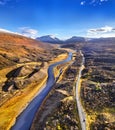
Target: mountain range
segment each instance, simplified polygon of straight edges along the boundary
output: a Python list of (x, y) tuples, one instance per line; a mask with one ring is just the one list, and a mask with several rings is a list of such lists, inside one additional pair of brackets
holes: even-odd
[[(37, 40), (38, 42), (42, 42), (55, 44), (59, 44), (74, 43), (78, 43), (91, 42), (95, 43), (104, 42), (109, 42), (107, 41), (111, 42), (115, 41), (115, 37), (110, 37), (102, 38), (104, 37), (96, 38), (89, 38), (78, 36), (73, 36), (70, 38), (63, 40), (62, 40), (58, 38), (53, 35), (47, 35), (39, 37), (38, 37), (34, 39), (32, 37), (33, 40)], [(23, 35), (18, 33), (12, 32), (8, 30), (0, 29), (0, 34), (4, 33), (17, 36), (20, 37), (22, 36), (23, 38)], [(40, 43), (39, 44), (40, 46)], [(42, 44), (43, 46), (43, 43)], [(46, 47), (46, 44), (45, 45)]]
[(82, 37), (80, 37), (74, 36), (70, 38), (65, 40), (61, 40), (58, 38), (54, 36), (50, 35), (48, 35), (44, 36), (35, 38), (39, 41), (50, 43), (58, 44), (67, 43), (72, 43), (81, 42), (85, 42), (86, 40), (86, 38)]
[(82, 37), (74, 36), (68, 39), (64, 40), (62, 40), (52, 35), (44, 35), (46, 36), (38, 37), (37, 36), (36, 40), (43, 42), (57, 44), (73, 43), (78, 43), (82, 42), (80, 43), (89, 42), (97, 43), (102, 42), (109, 42), (107, 41), (111, 42), (115, 41), (115, 37), (100, 38), (88, 38)]

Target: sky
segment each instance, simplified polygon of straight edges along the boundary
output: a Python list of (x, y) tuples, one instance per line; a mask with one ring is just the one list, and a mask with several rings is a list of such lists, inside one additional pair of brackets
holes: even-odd
[(65, 39), (74, 36), (95, 37), (115, 37), (115, 0), (0, 0), (0, 31), (8, 31), (22, 34), (29, 37), (33, 37), (33, 38), (45, 35), (53, 35), (62, 39)]

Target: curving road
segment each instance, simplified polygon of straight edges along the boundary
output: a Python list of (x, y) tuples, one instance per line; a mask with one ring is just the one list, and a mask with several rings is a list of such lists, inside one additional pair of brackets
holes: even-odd
[(30, 103), (24, 111), (20, 114), (16, 120), (16, 121), (14, 125), (11, 129), (12, 130), (29, 130), (31, 126), (32, 122), (37, 111), (40, 107), (43, 101), (48, 94), (52, 88), (54, 83), (55, 83), (55, 78), (53, 72), (53, 68), (58, 65), (61, 64), (62, 64), (71, 60), (72, 58), (72, 53), (69, 53), (69, 55), (67, 59), (56, 63), (49, 66), (48, 71), (48, 77), (46, 85), (38, 94)]
[(80, 82), (81, 74), (85, 60), (83, 53), (80, 51), (80, 53), (82, 57), (82, 61), (81, 66), (79, 72), (78, 79), (76, 83), (76, 99), (78, 110), (80, 121), (82, 130), (86, 130), (86, 116), (82, 105), (80, 99), (79, 90), (79, 86)]

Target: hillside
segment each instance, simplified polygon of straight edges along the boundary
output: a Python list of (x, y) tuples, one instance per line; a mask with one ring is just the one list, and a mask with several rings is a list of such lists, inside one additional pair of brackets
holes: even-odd
[(47, 57), (48, 50), (47, 52), (46, 54), (46, 49), (49, 50), (47, 49), (52, 48), (54, 47), (49, 44), (45, 44), (34, 40), (26, 37), (20, 36), (22, 35), (17, 35), (8, 33), (4, 33), (0, 32), (0, 61), (1, 59), (0, 65), (0, 69), (1, 69), (7, 66), (16, 64), (17, 63), (27, 62), (32, 61), (36, 61), (40, 59), (41, 58), (45, 59), (45, 54)]
[(0, 33), (0, 85), (0, 116), (1, 114), (0, 123), (0, 129), (10, 129), (11, 125), (14, 123), (15, 119), (34, 97), (39, 90), (46, 82), (48, 74), (47, 73), (48, 66), (52, 63), (55, 62), (65, 59), (67, 56), (67, 51), (63, 50), (55, 49), (57, 48), (49, 44), (47, 44), (28, 38), (18, 35), (6, 33)]

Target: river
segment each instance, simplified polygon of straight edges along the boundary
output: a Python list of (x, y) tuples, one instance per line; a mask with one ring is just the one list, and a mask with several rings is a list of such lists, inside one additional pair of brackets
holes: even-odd
[(18, 116), (14, 125), (11, 129), (12, 130), (29, 130), (33, 121), (34, 118), (37, 111), (40, 107), (45, 98), (51, 90), (55, 82), (55, 78), (53, 72), (53, 68), (58, 65), (61, 64), (65, 63), (71, 60), (72, 58), (72, 53), (70, 52), (67, 59), (64, 60), (53, 64), (49, 66), (48, 71), (48, 77), (47, 82), (45, 86), (38, 94), (29, 104), (25, 110)]

